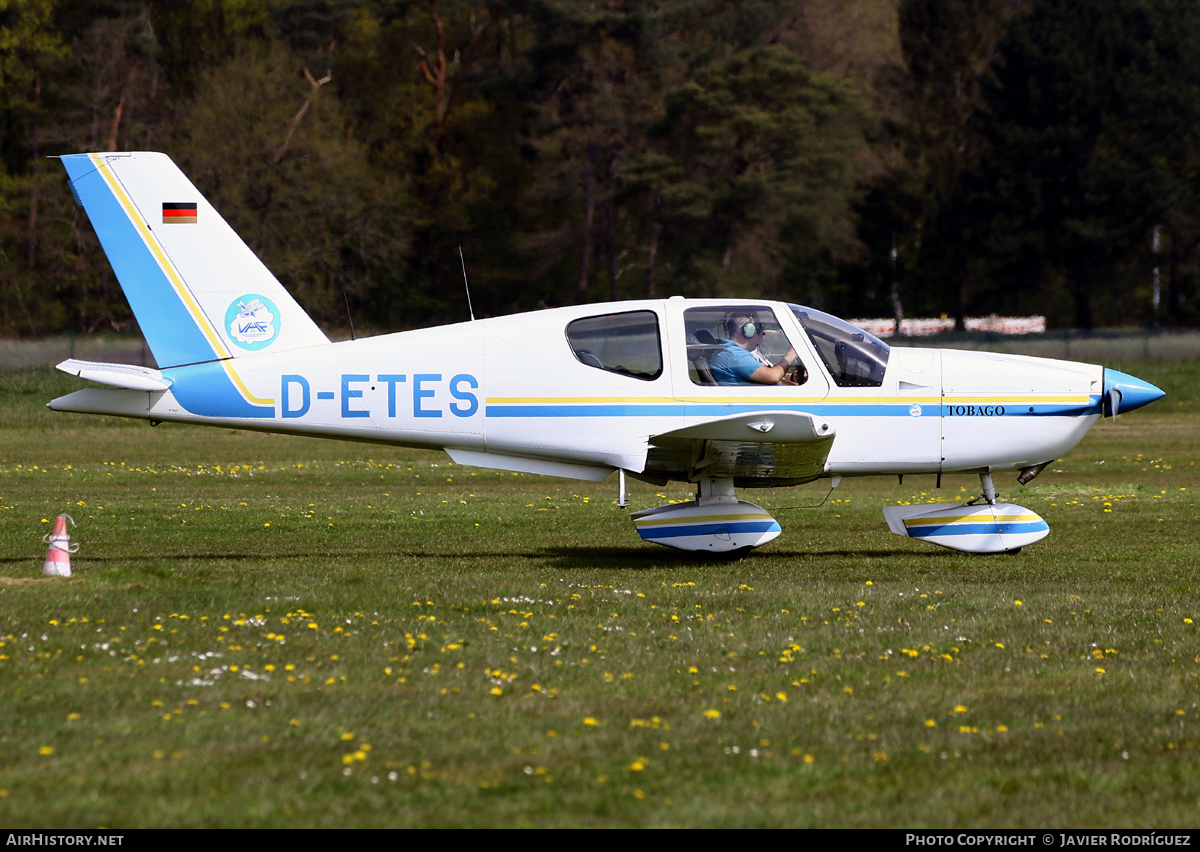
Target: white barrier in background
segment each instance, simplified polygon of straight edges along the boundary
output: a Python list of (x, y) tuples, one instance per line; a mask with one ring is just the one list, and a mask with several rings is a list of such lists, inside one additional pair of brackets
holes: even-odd
[[(1012, 335), (1044, 333), (1047, 329), (1045, 316), (1019, 317), (1003, 317), (993, 315), (980, 318), (965, 318), (966, 331), (980, 331)], [(954, 319), (944, 318), (906, 318), (902, 320), (901, 331), (903, 335), (915, 337), (930, 336), (954, 330)], [(851, 324), (881, 338), (893, 337), (897, 331), (894, 318), (884, 319), (849, 319)]]

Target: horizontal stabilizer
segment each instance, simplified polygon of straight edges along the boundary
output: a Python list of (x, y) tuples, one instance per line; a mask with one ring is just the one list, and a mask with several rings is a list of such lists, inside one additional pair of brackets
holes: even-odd
[(171, 387), (173, 381), (165, 376), (158, 370), (134, 365), (113, 363), (91, 362), (74, 359), (67, 359), (57, 365), (57, 369), (77, 377), (118, 388), (141, 391), (164, 391)]
[(55, 411), (116, 416), (143, 419), (149, 419), (150, 397), (146, 392), (124, 389), (85, 388), (55, 399), (46, 406)]

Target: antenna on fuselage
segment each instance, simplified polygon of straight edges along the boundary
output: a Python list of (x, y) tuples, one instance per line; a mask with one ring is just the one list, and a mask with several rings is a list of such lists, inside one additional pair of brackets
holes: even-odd
[(348, 301), (348, 296), (347, 291), (343, 289), (344, 302), (350, 327), (350, 337), (352, 341), (356, 339), (354, 324), (352, 315)]
[(465, 260), (462, 249), (460, 244), (458, 248), (460, 255), (460, 262), (462, 266), (464, 281), (464, 285), (468, 302), (468, 306), (471, 320), (475, 320), (469, 289), (469, 284), (465, 267)]

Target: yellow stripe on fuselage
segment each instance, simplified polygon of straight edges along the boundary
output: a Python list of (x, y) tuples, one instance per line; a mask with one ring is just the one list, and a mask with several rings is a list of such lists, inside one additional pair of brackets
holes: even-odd
[(1070, 404), (1085, 405), (1090, 404), (1092, 396), (1083, 392), (1082, 394), (1056, 395), (995, 396), (978, 395), (966, 396), (945, 396), (940, 400), (945, 405), (977, 404), (984, 405), (1032, 404)]
[(259, 397), (250, 392), (233, 368), (233, 363), (232, 359), (227, 359), (220, 362), (223, 368), (241, 394), (249, 401), (259, 405), (275, 405), (275, 399)]

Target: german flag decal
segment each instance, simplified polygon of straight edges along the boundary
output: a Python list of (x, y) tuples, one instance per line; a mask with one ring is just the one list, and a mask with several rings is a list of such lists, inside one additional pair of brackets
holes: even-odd
[(193, 224), (197, 222), (197, 203), (193, 202), (172, 203), (164, 202), (162, 206), (162, 220), (164, 224)]

